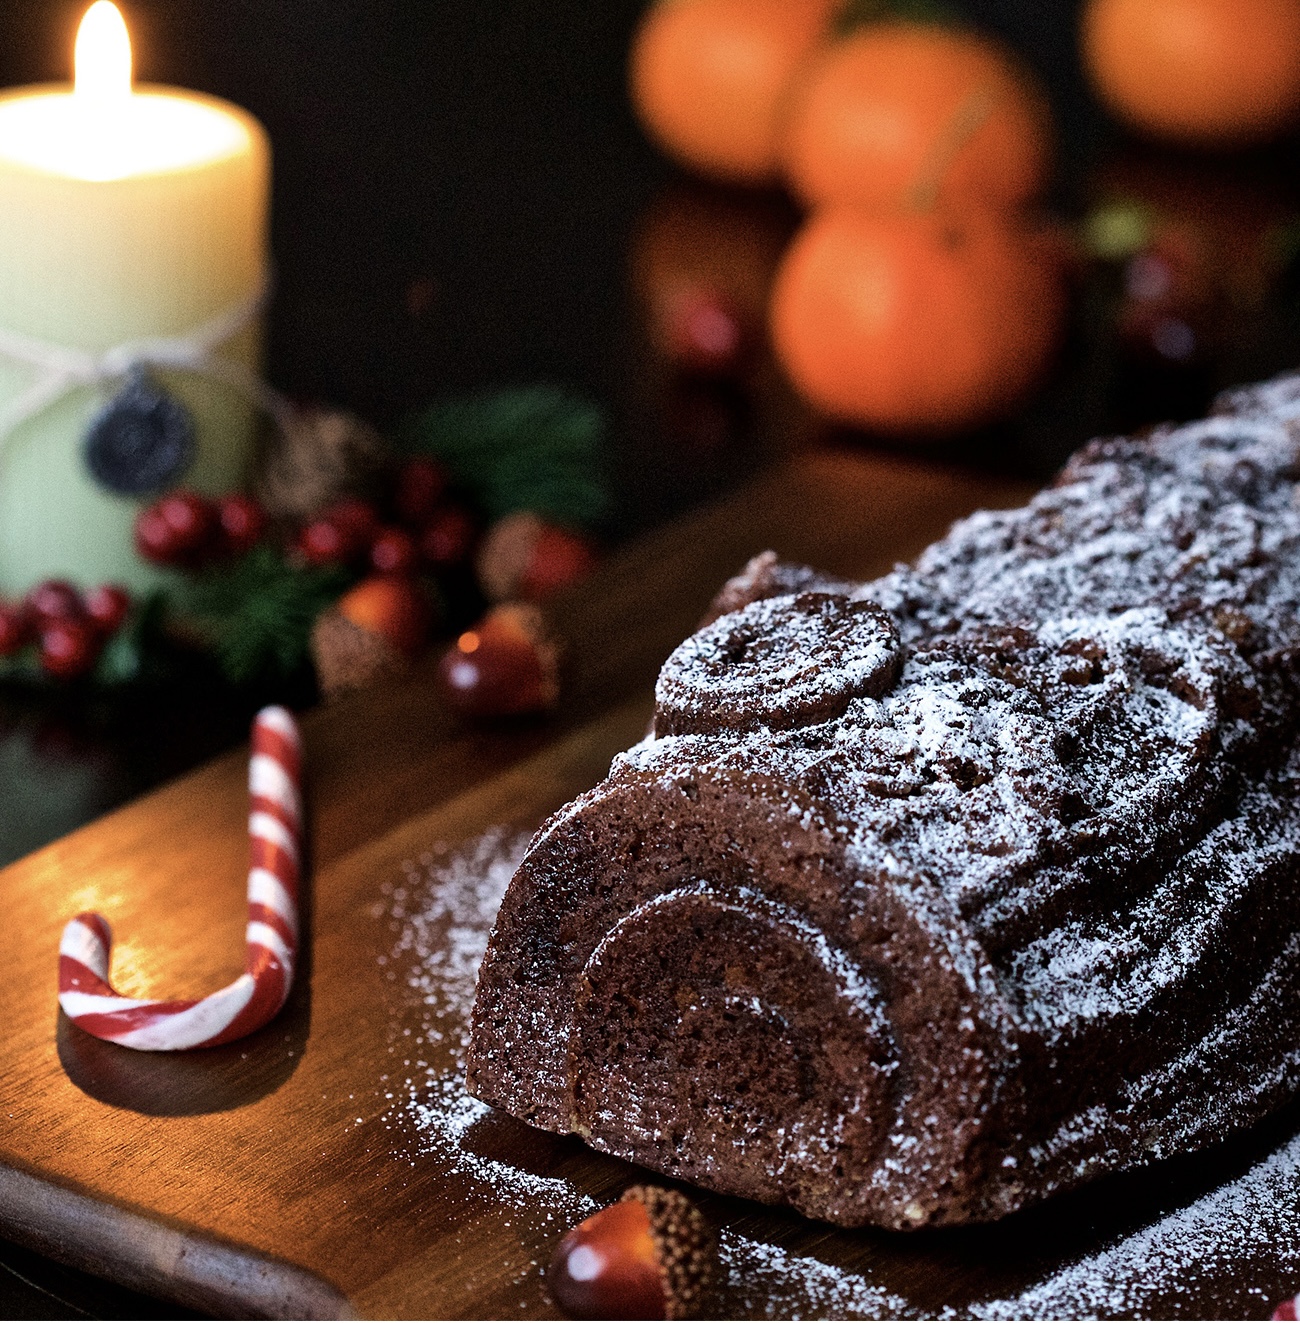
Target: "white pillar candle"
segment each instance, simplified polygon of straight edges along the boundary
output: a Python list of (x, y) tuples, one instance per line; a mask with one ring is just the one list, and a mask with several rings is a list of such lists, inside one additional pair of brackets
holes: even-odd
[[(254, 118), (228, 103), (175, 88), (132, 87), (129, 42), (116, 8), (101, 0), (90, 9), (78, 40), (75, 85), (19, 88), (0, 95), (0, 329), (32, 341), (97, 355), (132, 341), (180, 337), (255, 298), (266, 277), (270, 154), (266, 133)], [(0, 594), (17, 595), (44, 577), (67, 577), (82, 587), (113, 581), (138, 589), (156, 581), (156, 572), (140, 560), (133, 547), (133, 518), (149, 497), (124, 497), (97, 484), (86, 467), (82, 444), (89, 425), (121, 383), (75, 387), (0, 438)], [(196, 460), (178, 481), (211, 495), (239, 487), (245, 478), (256, 424), (255, 410), (244, 395), (202, 373), (160, 369), (157, 380), (190, 408), (197, 426)], [(42, 372), (0, 354), (0, 415), (32, 388)], [(214, 352), (223, 359), (255, 371), (260, 350), (260, 320), (256, 317)]]

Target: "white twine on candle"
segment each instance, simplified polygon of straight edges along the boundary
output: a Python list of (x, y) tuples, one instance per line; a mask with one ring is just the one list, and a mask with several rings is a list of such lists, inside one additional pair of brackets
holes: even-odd
[(131, 340), (102, 352), (86, 351), (31, 338), (0, 327), (0, 357), (38, 372), (37, 379), (0, 411), (0, 455), (18, 428), (53, 405), (76, 388), (123, 380), (133, 368), (148, 367), (183, 370), (222, 383), (243, 395), (285, 428), (291, 415), (291, 405), (251, 370), (216, 353), (217, 349), (247, 327), (264, 308), (269, 297), (271, 283), (269, 274), (247, 299), (182, 335)]

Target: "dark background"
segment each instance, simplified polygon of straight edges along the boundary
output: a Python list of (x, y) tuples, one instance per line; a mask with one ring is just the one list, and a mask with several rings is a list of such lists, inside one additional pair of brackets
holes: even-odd
[[(273, 245), (279, 280), (268, 365), (273, 382), (292, 394), (351, 407), (383, 426), (434, 395), (545, 377), (608, 398), (618, 393), (624, 252), (634, 219), (670, 171), (636, 128), (625, 94), (626, 53), (643, 0), (480, 0), (122, 0), (136, 51), (137, 79), (200, 89), (244, 105), (267, 125), (275, 150)], [(1099, 119), (1082, 90), (1074, 49), (1073, 0), (967, 0), (964, 13), (1014, 42), (1052, 90), (1067, 161), (1064, 178), (1097, 137)], [(70, 80), (73, 39), (87, 0), (0, 0), (0, 85)]]

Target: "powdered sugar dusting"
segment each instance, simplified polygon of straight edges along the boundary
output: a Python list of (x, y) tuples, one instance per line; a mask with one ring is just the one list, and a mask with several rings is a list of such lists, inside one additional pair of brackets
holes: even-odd
[[(1019, 1295), (950, 1311), (951, 1316), (997, 1319), (1124, 1317), (1204, 1317), (1197, 1303), (1210, 1295), (1220, 1317), (1265, 1317), (1282, 1292), (1294, 1290), (1300, 1275), (1300, 1137), (1295, 1137), (1243, 1175), (1112, 1246), (1052, 1274)], [(1226, 1283), (1236, 1286), (1236, 1299), (1223, 1298)]]
[[(1295, 1137), (1238, 1177), (1098, 1251), (1050, 1272), (1020, 1292), (1002, 1297), (954, 1304), (938, 1312), (940, 1319), (986, 1319), (1266, 1317), (1276, 1301), (1300, 1284), (1300, 1137)], [(730, 1316), (768, 1318), (912, 1318), (934, 1316), (927, 1304), (887, 1289), (866, 1273), (844, 1270), (824, 1261), (835, 1256), (831, 1242), (818, 1247), (824, 1258), (794, 1253), (724, 1229), (720, 1244)]]
[(862, 1274), (840, 1270), (811, 1256), (799, 1255), (727, 1229), (718, 1237), (728, 1317), (792, 1319), (817, 1318), (865, 1318), (916, 1317), (918, 1312), (903, 1299), (874, 1284)]
[[(493, 1156), (475, 1130), (491, 1119), (491, 1109), (464, 1091), (464, 1061), (478, 968), (503, 894), (528, 843), (528, 833), (496, 827), (458, 848), (437, 848), (404, 865), (402, 880), (384, 883), (382, 912), (395, 936), (389, 956), (383, 957), (404, 1004), (404, 1043), (410, 1053), (407, 1077), (385, 1089), (393, 1098), (385, 1121), (410, 1136), (409, 1157), (438, 1160), (498, 1201), (521, 1206), (521, 1215), (552, 1224), (587, 1215), (596, 1205), (564, 1179), (531, 1171)], [(412, 1009), (419, 1028), (412, 1029)]]

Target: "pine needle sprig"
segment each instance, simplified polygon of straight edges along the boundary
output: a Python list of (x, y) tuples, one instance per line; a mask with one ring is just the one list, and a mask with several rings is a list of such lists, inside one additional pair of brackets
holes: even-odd
[(535, 387), (500, 392), (432, 406), (408, 425), (401, 439), (405, 450), (434, 455), (493, 520), (515, 511), (529, 510), (562, 524), (586, 528), (598, 521), (609, 503), (606, 488), (599, 476), (600, 452), (606, 430), (606, 416), (599, 406), (555, 387)]
[(277, 549), (262, 543), (233, 564), (208, 570), (192, 583), (177, 603), (178, 612), (192, 621), (210, 645), (228, 681), (237, 686), (265, 679), (286, 679), (299, 673), (310, 661), (310, 635), (317, 616), (333, 604), (356, 577), (345, 569), (301, 567), (290, 564)]

